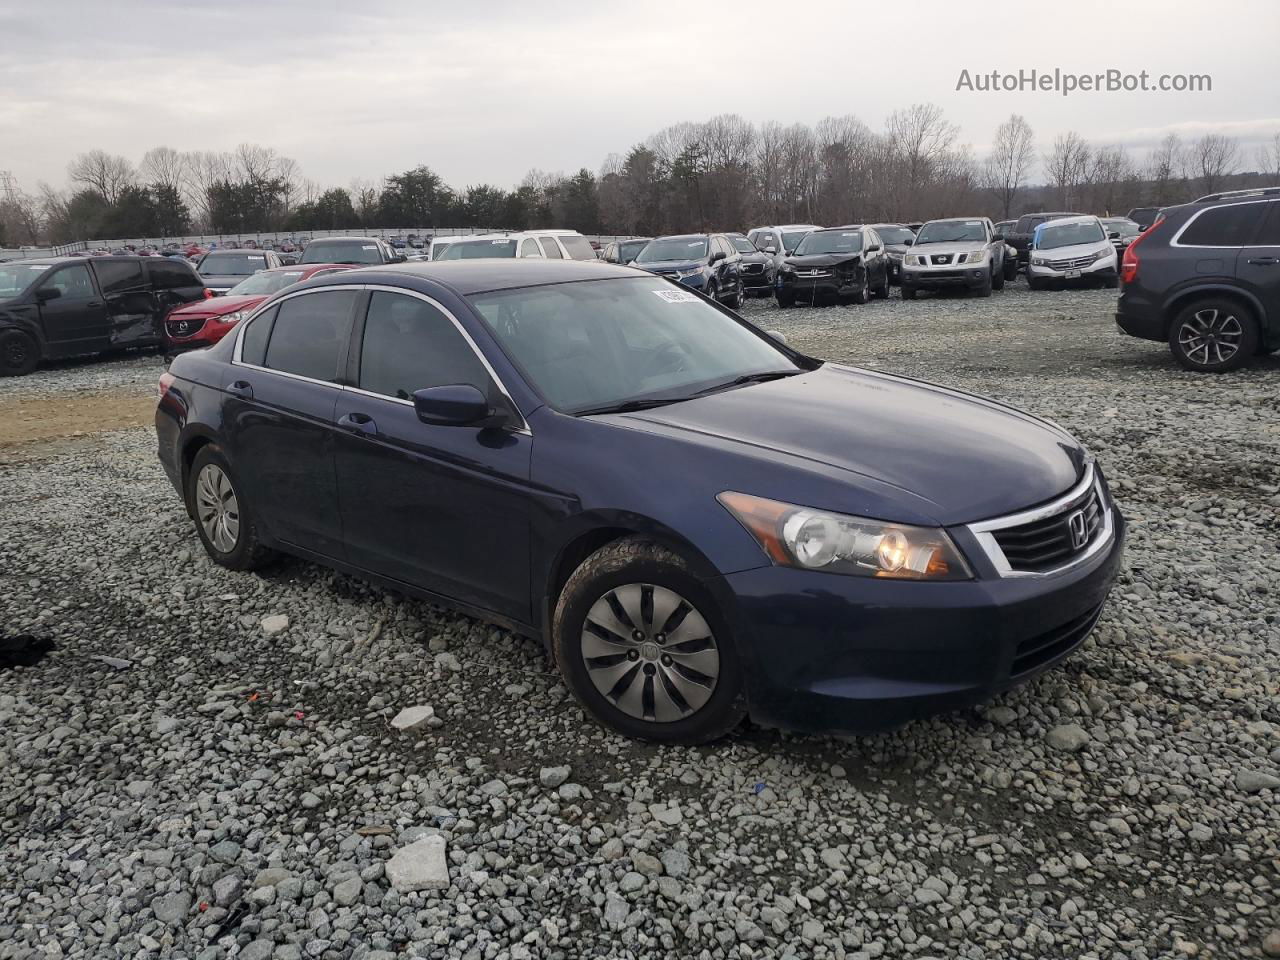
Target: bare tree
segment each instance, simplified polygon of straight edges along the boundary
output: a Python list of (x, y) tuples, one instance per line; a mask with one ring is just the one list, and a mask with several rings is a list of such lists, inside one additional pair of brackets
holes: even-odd
[(1122, 146), (1099, 147), (1092, 154), (1085, 177), (1088, 197), (1087, 205), (1089, 209), (1105, 214), (1115, 214), (1120, 209), (1121, 195), (1131, 195), (1131, 183), (1135, 178), (1134, 168)]
[(958, 128), (946, 120), (941, 109), (933, 104), (915, 104), (910, 107), (892, 112), (886, 122), (886, 133), (892, 148), (901, 163), (901, 173), (897, 195), (898, 206), (910, 214), (915, 214), (922, 205), (918, 194), (922, 186), (931, 179), (938, 164), (950, 148), (958, 133)]
[(150, 149), (144, 154), (140, 167), (140, 173), (145, 183), (181, 190), (186, 180), (186, 155), (170, 147), (161, 146)]
[(876, 136), (855, 116), (825, 117), (816, 127), (817, 153), (819, 163), (816, 213), (820, 222), (829, 223), (852, 222), (866, 219), (874, 199), (871, 190), (872, 166)]
[(1195, 183), (1198, 190), (1204, 194), (1213, 193), (1237, 168), (1239, 151), (1237, 142), (1232, 138), (1215, 134), (1206, 134), (1191, 144), (1184, 155), (1184, 174), (1187, 180)]
[(1261, 173), (1267, 176), (1273, 185), (1280, 185), (1280, 133), (1276, 133), (1270, 141), (1262, 145), (1258, 151), (1258, 160)]
[(1068, 210), (1079, 201), (1079, 189), (1085, 180), (1091, 153), (1089, 146), (1079, 134), (1073, 131), (1069, 131), (1055, 138), (1053, 150), (1043, 158), (1049, 183), (1054, 188), (1059, 209)]
[(982, 185), (993, 194), (1001, 207), (1002, 219), (1010, 219), (1016, 198), (1026, 181), (1035, 160), (1034, 134), (1031, 127), (1021, 115), (1013, 114), (997, 128), (991, 152), (987, 159), (982, 172)]
[(1149, 198), (1152, 203), (1158, 206), (1167, 204), (1173, 198), (1174, 188), (1178, 184), (1180, 172), (1183, 166), (1183, 146), (1177, 134), (1170, 132), (1153, 151), (1147, 160), (1145, 177), (1149, 185)]
[(80, 183), (95, 191), (109, 204), (116, 204), (122, 191), (136, 181), (136, 174), (132, 165), (127, 158), (96, 149), (79, 155), (68, 166), (68, 176), (73, 182)]
[(212, 151), (199, 151), (186, 154), (186, 199), (197, 220), (206, 227), (210, 227), (210, 190), (219, 182), (227, 179), (232, 176), (234, 161), (230, 154)]

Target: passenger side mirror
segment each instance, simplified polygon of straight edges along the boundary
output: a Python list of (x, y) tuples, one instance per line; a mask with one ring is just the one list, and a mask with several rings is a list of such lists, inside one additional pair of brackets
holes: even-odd
[(1120, 231), (1110, 231), (1108, 234), (1108, 240), (1115, 240), (1120, 239)]
[(908, 237), (903, 242), (905, 246), (909, 246), (913, 245), (915, 241), (915, 237)]
[(714, 264), (725, 259), (725, 254), (721, 251), (716, 251), (711, 254), (709, 262), (710, 264)]
[(52, 287), (45, 287), (37, 290), (35, 294), (37, 301), (41, 303), (60, 298), (63, 295), (60, 289)]
[(420, 421), (429, 425), (452, 426), (472, 426), (482, 428), (500, 427), (508, 421), (505, 415), (494, 411), (485, 395), (472, 384), (452, 384), (418, 390), (413, 395), (414, 408)]
[(775, 330), (769, 330), (765, 332), (767, 335), (785, 345), (788, 342), (785, 336), (782, 332)]

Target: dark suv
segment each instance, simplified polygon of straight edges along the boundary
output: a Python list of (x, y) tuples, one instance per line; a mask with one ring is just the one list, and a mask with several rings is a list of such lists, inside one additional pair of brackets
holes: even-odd
[(1017, 252), (1017, 260), (1020, 267), (1025, 268), (1029, 260), (1029, 253), (1036, 228), (1049, 220), (1084, 215), (1076, 212), (1041, 212), (1024, 215), (1018, 219), (1014, 225), (1006, 230), (1003, 237), (1007, 245), (1013, 247)]
[(380, 265), (405, 262), (407, 258), (383, 239), (370, 237), (344, 237), (318, 238), (309, 242), (300, 259), (299, 264), (328, 263), (358, 265)]
[(24, 375), (32, 371), (40, 361), (97, 353), (119, 348), (160, 346), (163, 342), (162, 322), (171, 309), (207, 296), (205, 284), (190, 264), (163, 257), (106, 256), (90, 258), (35, 259), (0, 264), (0, 376)]
[(1187, 369), (1219, 373), (1238, 368), (1256, 355), (1280, 350), (1280, 187), (1252, 191), (1210, 195), (1185, 205), (1165, 208), (1157, 221), (1127, 247), (1121, 266), (1122, 289), (1115, 317), (1122, 331), (1141, 338), (1167, 342), (1175, 358)]

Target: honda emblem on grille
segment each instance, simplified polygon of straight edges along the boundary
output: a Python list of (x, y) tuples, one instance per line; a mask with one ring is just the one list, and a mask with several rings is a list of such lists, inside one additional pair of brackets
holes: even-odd
[(1083, 510), (1077, 510), (1069, 515), (1067, 521), (1073, 549), (1077, 550), (1081, 549), (1087, 544), (1089, 536), (1087, 519)]

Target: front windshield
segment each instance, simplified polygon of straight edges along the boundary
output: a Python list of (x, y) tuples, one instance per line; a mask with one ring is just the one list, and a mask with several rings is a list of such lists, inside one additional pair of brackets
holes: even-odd
[(863, 233), (857, 229), (852, 231), (826, 231), (809, 233), (795, 249), (795, 256), (801, 256), (824, 254), (843, 254), (861, 252), (863, 245)]
[(650, 241), (637, 256), (635, 262), (640, 263), (677, 262), (703, 259), (707, 252), (707, 238), (678, 237), (674, 238), (657, 239)]
[(759, 252), (755, 246), (747, 239), (741, 236), (733, 236), (729, 238), (738, 252), (746, 254), (755, 254)]
[(811, 231), (807, 230), (799, 231), (783, 232), (782, 236), (784, 252), (789, 253), (794, 252), (797, 246)]
[(214, 253), (206, 256), (201, 262), (198, 269), (203, 276), (247, 276), (266, 269), (266, 259), (264, 254), (242, 253)]
[(1100, 242), (1106, 239), (1101, 227), (1096, 221), (1088, 222), (1055, 224), (1049, 223), (1040, 228), (1036, 244), (1037, 249), (1046, 250), (1075, 245)]
[(29, 264), (14, 263), (10, 264), (0, 264), (0, 300), (15, 297), (20, 294), (33, 282), (49, 269), (49, 264)]
[(516, 254), (516, 241), (509, 239), (496, 239), (492, 240), (460, 241), (452, 243), (441, 253), (437, 254), (435, 260), (479, 259), (494, 258), (514, 258)]
[(916, 239), (916, 244), (960, 242), (985, 242), (986, 236), (982, 220), (950, 220), (926, 223), (921, 229)]
[(886, 245), (901, 244), (909, 244), (915, 239), (915, 235), (908, 227), (890, 227), (888, 226), (875, 228)]
[(358, 239), (332, 243), (313, 243), (308, 245), (301, 258), (299, 263), (382, 264), (383, 260), (377, 244)]
[(265, 295), (274, 293), (303, 279), (304, 270), (289, 270), (287, 271), (264, 271), (256, 274), (238, 283), (227, 292), (227, 296)]
[(696, 295), (657, 278), (636, 277), (511, 289), (473, 295), (471, 300), (504, 348), (551, 405), (564, 413), (582, 413), (636, 401), (674, 401), (747, 375), (798, 372), (801, 368), (767, 338), (754, 333), (745, 321), (736, 320)]
[(626, 263), (631, 262), (647, 244), (650, 241), (644, 240), (623, 242), (618, 245), (618, 258), (621, 262)]

